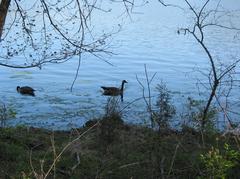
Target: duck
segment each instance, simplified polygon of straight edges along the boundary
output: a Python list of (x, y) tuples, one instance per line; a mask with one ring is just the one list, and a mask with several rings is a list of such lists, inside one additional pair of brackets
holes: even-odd
[(122, 83), (120, 88), (114, 87), (109, 87), (101, 86), (101, 87), (104, 91), (103, 90), (103, 95), (110, 96), (116, 96), (120, 95), (122, 100), (123, 100), (123, 96), (124, 84), (129, 82), (125, 81), (127, 80), (122, 80)]
[(16, 91), (17, 89), (17, 92), (23, 95), (26, 95), (35, 96), (34, 90), (35, 91), (34, 89), (28, 86), (22, 86), (24, 87), (17, 86)]

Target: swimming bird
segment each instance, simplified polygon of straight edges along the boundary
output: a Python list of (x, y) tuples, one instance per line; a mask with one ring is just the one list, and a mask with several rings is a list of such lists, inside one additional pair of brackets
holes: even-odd
[(22, 86), (24, 87), (17, 86), (17, 88), (16, 88), (18, 93), (23, 94), (21, 95), (26, 95), (35, 96), (34, 91), (36, 91), (32, 88), (28, 86)]
[(120, 95), (122, 100), (123, 100), (123, 96), (124, 84), (129, 82), (125, 81), (127, 80), (123, 80), (121, 86), (121, 88), (113, 87), (109, 87), (101, 86), (101, 87), (104, 91), (103, 90), (103, 95), (112, 96), (116, 96)]

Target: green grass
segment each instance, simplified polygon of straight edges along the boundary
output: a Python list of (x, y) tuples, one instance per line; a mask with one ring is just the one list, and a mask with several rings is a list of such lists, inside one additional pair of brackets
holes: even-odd
[[(55, 172), (56, 178), (109, 178), (113, 179), (136, 178), (159, 178), (163, 177), (168, 178), (206, 178), (209, 173), (205, 165), (212, 159), (205, 157), (206, 161), (201, 161), (201, 155), (206, 155), (213, 147), (219, 149), (219, 155), (224, 154), (224, 146), (227, 142), (234, 150), (238, 152), (236, 143), (231, 136), (226, 137), (222, 137), (220, 133), (215, 133), (210, 135), (206, 135), (205, 147), (202, 146), (201, 135), (197, 132), (193, 130), (178, 131), (170, 130), (161, 133), (142, 126), (127, 125), (115, 120), (107, 119), (103, 119), (98, 126), (97, 125), (77, 141), (72, 144), (63, 154), (56, 164)], [(0, 128), (0, 178), (21, 178), (25, 177), (34, 178), (33, 167), (36, 173), (40, 174), (42, 170), (46, 173), (53, 161), (54, 155), (51, 139), (54, 135), (55, 150), (57, 155), (62, 150), (64, 146), (90, 128), (86, 127), (71, 131), (56, 131), (54, 132), (42, 129), (19, 127), (15, 128)], [(237, 178), (240, 174), (239, 163), (239, 159), (235, 159), (234, 166), (229, 168), (225, 173), (232, 178)], [(54, 172), (52, 171), (48, 178), (53, 178)], [(30, 165), (30, 153), (32, 163), (33, 169)], [(231, 160), (224, 157), (225, 160)]]

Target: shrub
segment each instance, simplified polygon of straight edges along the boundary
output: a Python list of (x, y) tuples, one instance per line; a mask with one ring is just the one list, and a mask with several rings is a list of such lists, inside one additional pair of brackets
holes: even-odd
[(9, 107), (8, 107), (2, 102), (0, 105), (0, 117), (1, 127), (4, 127), (5, 125), (6, 120), (10, 118), (15, 118), (16, 114), (15, 110), (13, 108)]
[[(203, 100), (196, 100), (190, 97), (188, 97), (187, 100), (187, 111), (185, 115), (184, 116), (184, 122), (183, 126), (188, 126), (193, 128), (198, 131), (202, 130), (201, 129), (201, 125), (205, 104)], [(210, 134), (211, 133), (215, 133), (216, 131), (216, 126), (215, 128), (216, 121), (217, 111), (215, 107), (211, 107), (208, 112), (206, 120), (205, 127), (203, 130)]]
[(174, 116), (176, 112), (175, 107), (172, 103), (171, 105), (171, 97), (170, 92), (167, 88), (165, 84), (163, 82), (157, 86), (158, 94), (156, 105), (157, 108), (155, 112), (154, 110), (153, 116), (153, 120), (159, 131), (162, 129), (166, 129), (169, 128), (169, 124), (170, 120)]
[(109, 144), (113, 142), (114, 140), (118, 140), (118, 129), (122, 127), (123, 126), (123, 122), (119, 108), (119, 101), (115, 98), (109, 98), (105, 107), (105, 114), (101, 121), (100, 130), (100, 138), (102, 142)]
[(239, 165), (240, 156), (240, 152), (232, 149), (231, 150), (228, 144), (226, 144), (224, 145), (224, 149), (222, 152), (217, 148), (212, 147), (211, 150), (208, 151), (208, 153), (200, 155), (200, 158), (206, 169), (206, 175), (209, 176), (211, 177), (209, 178), (226, 178), (229, 171), (231, 169), (238, 165)]

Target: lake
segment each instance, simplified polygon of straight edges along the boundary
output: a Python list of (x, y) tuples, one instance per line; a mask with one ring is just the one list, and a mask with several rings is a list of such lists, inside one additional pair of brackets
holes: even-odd
[[(78, 63), (78, 56), (62, 64), (47, 64), (40, 70), (36, 68), (30, 69), (13, 69), (0, 66), (1, 85), (0, 86), (0, 100), (15, 111), (17, 116), (6, 121), (6, 125), (24, 125), (54, 129), (69, 129), (82, 126), (87, 120), (98, 117), (104, 114), (104, 108), (107, 101), (107, 97), (102, 95), (100, 86), (120, 86), (122, 80), (127, 80), (124, 96), (124, 101), (120, 104), (121, 108), (126, 107), (123, 114), (124, 121), (131, 123), (147, 123), (146, 106), (143, 100), (132, 101), (142, 97), (142, 89), (135, 76), (146, 85), (146, 81), (144, 69), (144, 64), (146, 64), (149, 77), (156, 73), (151, 85), (152, 95), (157, 96), (156, 86), (163, 81), (172, 92), (172, 96), (174, 103), (180, 112), (188, 97), (193, 97), (196, 99), (205, 99), (209, 92), (202, 86), (197, 84), (199, 79), (203, 83), (208, 83), (208, 79), (198, 71), (208, 72), (209, 66), (208, 58), (197, 42), (193, 39), (191, 35), (179, 35), (177, 31), (179, 27), (187, 27), (190, 21), (189, 16), (176, 8), (166, 8), (155, 2), (151, 2), (142, 7), (136, 7), (130, 18), (119, 17), (113, 21), (109, 15), (103, 16), (95, 16), (92, 23), (97, 23), (99, 27), (103, 26), (110, 29), (124, 19), (124, 24), (121, 31), (113, 36), (110, 50), (116, 55), (108, 56), (103, 57), (113, 65), (111, 65), (91, 55), (87, 54), (83, 54), (79, 74), (72, 92), (70, 91), (71, 85), (74, 79)], [(232, 56), (240, 58), (240, 50), (239, 37), (233, 38), (236, 32), (224, 30), (220, 31), (215, 28), (210, 28), (206, 33), (206, 43), (215, 58), (231, 62)], [(24, 96), (17, 93), (16, 86), (24, 86), (26, 85), (33, 87), (36, 91), (36, 97)], [(236, 94), (240, 87), (236, 85), (230, 98), (235, 110), (239, 110), (239, 95)], [(232, 0), (225, 3), (227, 8), (233, 9), (240, 6), (240, 1), (237, 2)], [(157, 98), (153, 98), (154, 105)], [(176, 116), (176, 120), (179, 120), (179, 116)]]

